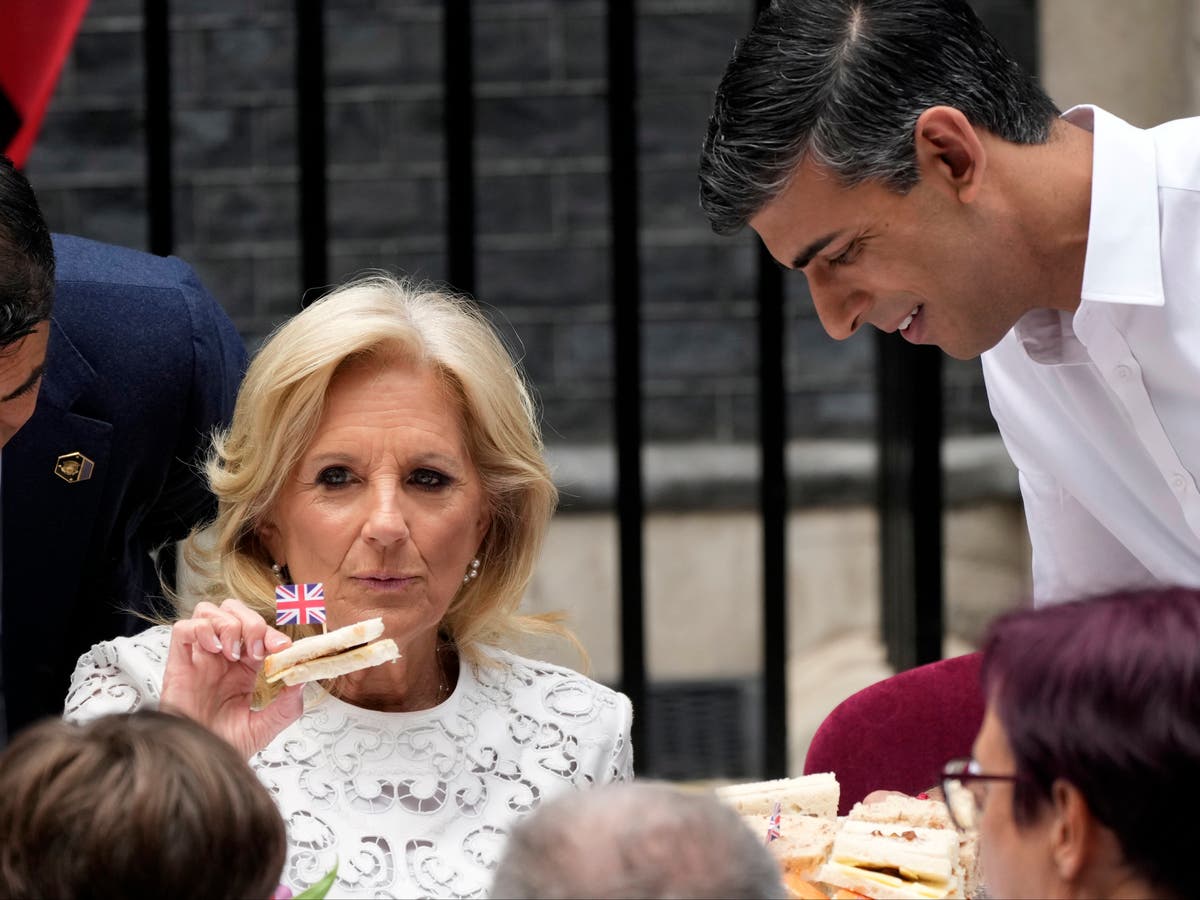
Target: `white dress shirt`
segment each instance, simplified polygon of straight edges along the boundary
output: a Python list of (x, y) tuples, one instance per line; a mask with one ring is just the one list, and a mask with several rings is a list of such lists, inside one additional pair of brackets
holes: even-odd
[(1079, 106), (1063, 117), (1094, 133), (1091, 209), (1081, 300), (1075, 314), (1041, 308), (1025, 315), (997, 346), (982, 356), (991, 408), (1019, 473), (1033, 552), (1034, 599), (1038, 604), (1119, 589), (1165, 584), (1200, 586), (1200, 502), (1195, 475), (1200, 474), (1200, 118), (1179, 120), (1148, 130), (1138, 129), (1097, 107)]

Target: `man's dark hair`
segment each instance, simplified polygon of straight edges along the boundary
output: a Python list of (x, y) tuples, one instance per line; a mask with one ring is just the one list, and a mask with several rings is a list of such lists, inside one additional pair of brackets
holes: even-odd
[(700, 160), (701, 205), (717, 234), (734, 233), (780, 193), (805, 156), (833, 172), (848, 187), (873, 178), (904, 194), (918, 182), (914, 136), (916, 121), (927, 108), (941, 105), (957, 108), (973, 124), (1014, 143), (1045, 143), (1058, 110), (1034, 79), (1024, 72), (984, 27), (965, 0), (776, 0), (759, 18), (751, 33), (736, 46), (717, 91)]
[(49, 318), (53, 304), (55, 263), (51, 236), (29, 182), (7, 157), (0, 155), (0, 348), (7, 346), (32, 332), (37, 324)]
[(986, 693), (1004, 730), (1022, 780), (1013, 787), (1013, 817), (1019, 826), (1038, 820), (1051, 802), (1054, 782), (1061, 779), (1077, 787), (1092, 814), (1117, 836), (1128, 867), (1148, 881), (1160, 896), (1190, 896), (1195, 889), (1192, 854), (1195, 850), (1194, 810), (1200, 803), (1200, 590), (1175, 588), (1125, 593), (1008, 614), (994, 622), (985, 640), (982, 675)]
[(144, 709), (129, 715), (107, 716), (82, 725), (49, 719), (18, 734), (0, 760), (0, 896), (15, 898), (52, 897), (94, 898), (161, 897), (170, 898), (271, 897), (278, 886), (286, 855), (286, 828), (269, 792), (231, 745), (192, 720)]

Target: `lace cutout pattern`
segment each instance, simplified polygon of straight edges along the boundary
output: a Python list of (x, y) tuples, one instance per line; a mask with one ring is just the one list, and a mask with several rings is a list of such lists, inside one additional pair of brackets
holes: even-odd
[[(573, 671), (491, 649), (495, 666), (463, 666), (454, 694), (433, 710), (410, 713), (383, 713), (357, 708), (317, 690), (309, 691), (303, 716), (250, 761), (275, 798), (287, 823), (289, 847), (283, 881), (297, 891), (315, 883), (338, 862), (338, 881), (330, 896), (367, 897), (484, 897), (511, 826), (545, 799), (572, 790), (632, 777), (632, 755), (628, 737), (631, 713), (627, 699)], [(169, 635), (168, 628), (153, 628), (140, 635), (98, 645), (80, 658), (66, 703), (66, 718), (80, 720), (157, 704)]]

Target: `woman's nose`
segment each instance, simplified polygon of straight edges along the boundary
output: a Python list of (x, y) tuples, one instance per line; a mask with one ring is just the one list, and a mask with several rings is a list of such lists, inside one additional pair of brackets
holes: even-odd
[(407, 539), (409, 532), (407, 521), (400, 498), (394, 490), (388, 489), (374, 491), (371, 497), (371, 505), (364, 524), (363, 537), (370, 542), (382, 545), (390, 545)]

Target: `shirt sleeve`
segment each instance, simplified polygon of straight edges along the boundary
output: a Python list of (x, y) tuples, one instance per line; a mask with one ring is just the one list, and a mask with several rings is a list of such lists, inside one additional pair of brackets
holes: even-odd
[(618, 693), (616, 707), (618, 726), (605, 783), (629, 782), (633, 780), (633, 751), (631, 739), (632, 705), (626, 695)]
[(157, 708), (170, 631), (167, 627), (155, 627), (132, 638), (122, 638), (97, 644), (81, 656), (73, 673), (64, 708), (64, 719), (82, 724), (105, 715), (127, 713), (142, 708)]

